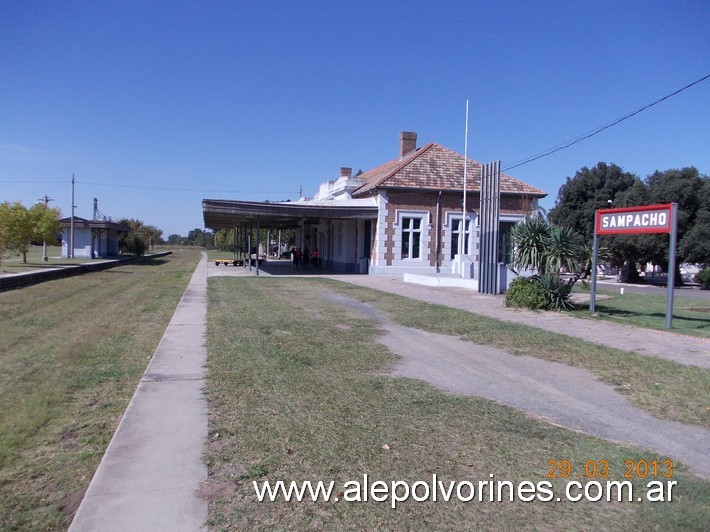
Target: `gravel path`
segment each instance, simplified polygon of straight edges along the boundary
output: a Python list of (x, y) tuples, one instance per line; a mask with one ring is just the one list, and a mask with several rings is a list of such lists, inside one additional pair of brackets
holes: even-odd
[(422, 380), (440, 388), (462, 394), (479, 396), (532, 413), (554, 423), (606, 439), (630, 444), (672, 457), (686, 464), (702, 476), (710, 478), (710, 456), (708, 449), (710, 430), (658, 419), (635, 407), (611, 386), (600, 381), (590, 371), (532, 357), (511, 355), (500, 350), (451, 337), (386, 323), (382, 326), (388, 333), (377, 340), (402, 357), (393, 374)]
[(518, 323), (582, 339), (590, 342), (637, 353), (641, 355), (659, 357), (687, 365), (710, 368), (710, 341), (685, 335), (621, 325), (604, 321), (576, 318), (562, 313), (515, 310), (504, 307), (504, 296), (483, 295), (473, 291), (459, 288), (436, 288), (408, 283), (405, 283), (400, 279), (383, 276), (347, 275), (331, 275), (329, 277), (337, 280), (436, 304), (444, 305), (502, 320)]
[(686, 464), (699, 475), (710, 479), (710, 456), (708, 449), (710, 430), (659, 419), (634, 406), (611, 386), (600, 381), (590, 371), (528, 356), (514, 356), (493, 347), (476, 344), (453, 337), (387, 323), (370, 305), (341, 296), (325, 292), (322, 297), (348, 306), (372, 318), (379, 319), (386, 334), (376, 339), (401, 358), (392, 374), (421, 380), (451, 392), (482, 397), (526, 411), (556, 424), (609, 440), (639, 447), (671, 457)]

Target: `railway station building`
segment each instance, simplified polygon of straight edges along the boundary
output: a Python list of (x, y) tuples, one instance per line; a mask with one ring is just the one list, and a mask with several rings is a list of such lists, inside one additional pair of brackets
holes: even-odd
[[(463, 192), (464, 156), (433, 141), (418, 147), (416, 133), (401, 132), (398, 157), (370, 170), (354, 176), (350, 167), (341, 167), (339, 178), (323, 183), (312, 198), (291, 202), (255, 202), (220, 199), (206, 199), (202, 202), (205, 227), (214, 229), (252, 227), (266, 229), (297, 228), (297, 246), (317, 247), (325, 265), (336, 272), (372, 274), (445, 274), (455, 272), (460, 252), (474, 265), (478, 263), (482, 164), (470, 158), (467, 162), (467, 184), (466, 189), (467, 227), (463, 227)], [(546, 192), (501, 172), (499, 206), (499, 263), (503, 266), (511, 262), (510, 229), (527, 215), (537, 210), (538, 201)], [(478, 272), (471, 271), (474, 279)]]

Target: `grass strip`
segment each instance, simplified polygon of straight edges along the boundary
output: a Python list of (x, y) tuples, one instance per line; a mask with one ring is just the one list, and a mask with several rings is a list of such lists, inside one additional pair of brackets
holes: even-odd
[(61, 253), (61, 246), (48, 246), (47, 251), (48, 260), (43, 262), (43, 251), (42, 246), (30, 246), (27, 256), (27, 263), (24, 262), (21, 254), (6, 251), (2, 256), (0, 263), (0, 274), (10, 274), (21, 273), (39, 269), (63, 267), (92, 262), (91, 258), (76, 258), (72, 259), (60, 257)]
[(97, 272), (0, 293), (0, 438), (0, 530), (64, 530), (83, 495), (148, 362), (153, 354), (197, 263), (199, 252), (193, 250)]
[[(643, 328), (667, 331), (665, 324), (667, 297), (664, 289), (663, 294), (628, 292), (622, 295), (617, 291), (601, 289), (597, 293), (611, 297), (597, 300), (595, 304), (595, 317), (589, 313), (588, 306), (580, 305), (573, 312), (576, 317), (588, 319), (599, 319), (627, 325), (632, 325)], [(673, 309), (672, 332), (710, 339), (710, 298), (696, 298), (675, 296)]]
[[(415, 315), (428, 310), (409, 300), (337, 283), (310, 279), (238, 278), (221, 277), (209, 279), (208, 360), (209, 371), (210, 441), (207, 456), (210, 473), (210, 527), (214, 529), (439, 529), (518, 528), (593, 529), (641, 527), (655, 529), (704, 527), (709, 510), (710, 484), (680, 469), (673, 474), (680, 495), (672, 503), (466, 502), (406, 502), (393, 511), (387, 503), (303, 502), (257, 502), (251, 481), (334, 480), (341, 484), (368, 474), (372, 480), (430, 480), (434, 472), (442, 480), (487, 480), (491, 477), (517, 482), (544, 480), (549, 470), (548, 460), (570, 459), (576, 470), (588, 460), (608, 460), (611, 466), (610, 480), (620, 480), (625, 459), (659, 460), (656, 455), (623, 447), (541, 422), (514, 409), (484, 399), (447, 394), (419, 381), (384, 375), (398, 360), (373, 339), (378, 333), (378, 323), (322, 295), (331, 290), (368, 302), (392, 315), (406, 314), (412, 320), (451, 322), (440, 308), (429, 305), (431, 314), (415, 319)], [(562, 479), (553, 481), (558, 490)]]

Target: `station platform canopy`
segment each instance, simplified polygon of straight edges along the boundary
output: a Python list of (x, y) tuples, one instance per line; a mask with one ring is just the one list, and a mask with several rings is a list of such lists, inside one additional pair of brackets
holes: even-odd
[(259, 202), (232, 200), (203, 199), (202, 203), (204, 222), (205, 227), (213, 229), (230, 229), (245, 224), (259, 224), (262, 228), (282, 229), (299, 227), (301, 223), (314, 223), (321, 219), (372, 219), (377, 217), (378, 211), (376, 200), (372, 198), (326, 201), (270, 202)]

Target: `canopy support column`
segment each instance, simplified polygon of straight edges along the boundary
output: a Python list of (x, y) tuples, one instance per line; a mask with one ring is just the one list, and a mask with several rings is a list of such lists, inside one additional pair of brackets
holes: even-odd
[(258, 277), (259, 273), (259, 257), (260, 235), (260, 223), (258, 215), (256, 218), (256, 274)]

